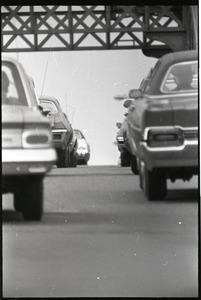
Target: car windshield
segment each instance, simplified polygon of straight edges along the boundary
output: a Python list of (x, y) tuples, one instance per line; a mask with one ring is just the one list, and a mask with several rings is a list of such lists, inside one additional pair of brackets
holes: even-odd
[(23, 85), (18, 71), (16, 67), (13, 63), (9, 62), (2, 62), (1, 79), (1, 87), (2, 101), (2, 105), (13, 105), (28, 106), (28, 105)]
[(47, 101), (41, 101), (40, 103), (42, 107), (49, 110), (50, 112), (50, 114), (57, 114), (58, 112), (58, 110), (56, 106), (53, 102)]
[(168, 71), (164, 79), (161, 90), (166, 93), (173, 93), (190, 92), (197, 91), (198, 87), (198, 66), (197, 62), (190, 62), (186, 63), (179, 63), (172, 66), (171, 67)]

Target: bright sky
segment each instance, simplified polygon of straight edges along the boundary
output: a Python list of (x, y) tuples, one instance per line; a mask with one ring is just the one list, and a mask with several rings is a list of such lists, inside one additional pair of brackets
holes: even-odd
[(8, 53), (4, 56), (11, 56), (20, 61), (29, 75), (33, 77), (38, 95), (47, 95), (52, 96), (58, 99), (63, 109), (66, 113), (73, 127), (81, 130), (85, 136), (91, 148), (91, 157), (88, 165), (117, 165), (119, 156), (119, 152), (115, 144), (117, 129), (116, 122), (121, 122), (124, 117), (123, 115), (126, 110), (123, 106), (123, 101), (116, 101), (113, 97), (117, 94), (128, 94), (129, 90), (134, 88), (138, 88), (141, 81), (155, 63), (157, 59), (144, 56), (141, 50), (102, 50), (100, 51), (78, 51), (40, 52)]

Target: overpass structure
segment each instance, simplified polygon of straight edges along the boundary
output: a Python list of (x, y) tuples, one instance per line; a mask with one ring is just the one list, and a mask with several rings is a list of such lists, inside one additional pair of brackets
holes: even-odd
[(147, 6), (139, 5), (133, 6), (129, 5), (125, 6), (116, 5), (110, 6), (46, 6), (1, 6), (1, 18), (2, 22), (1, 41), (2, 52), (20, 52), (43, 51), (64, 51), (87, 50), (107, 50), (130, 49), (141, 49), (146, 56), (159, 57), (168, 52), (181, 50), (196, 49), (198, 46), (198, 7), (193, 5), (189, 6), (161, 6), (157, 5)]

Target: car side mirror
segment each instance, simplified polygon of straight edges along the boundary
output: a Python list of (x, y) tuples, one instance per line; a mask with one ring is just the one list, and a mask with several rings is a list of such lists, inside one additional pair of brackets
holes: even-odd
[(126, 94), (121, 95), (123, 94), (121, 94), (117, 94), (119, 95), (115, 95), (114, 98), (116, 100), (123, 100), (128, 97)]
[(118, 122), (117, 121), (116, 125), (118, 129), (120, 129), (122, 125), (122, 123)]
[(124, 101), (123, 105), (125, 108), (129, 108), (133, 103), (133, 100), (132, 99), (128, 99)]
[(133, 89), (129, 91), (129, 97), (132, 98), (138, 98), (142, 96), (142, 91), (138, 89)]
[(47, 116), (50, 112), (50, 110), (46, 108), (43, 108), (40, 104), (38, 107), (41, 112), (44, 116)]

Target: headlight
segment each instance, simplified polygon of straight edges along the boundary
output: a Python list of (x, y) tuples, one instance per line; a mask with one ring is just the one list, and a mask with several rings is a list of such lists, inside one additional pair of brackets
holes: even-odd
[(151, 129), (148, 133), (147, 142), (148, 146), (153, 147), (166, 147), (179, 146), (183, 144), (183, 136), (182, 131), (178, 129), (166, 130), (160, 129), (162, 130), (154, 129), (156, 130)]
[(78, 155), (84, 155), (88, 153), (88, 149), (87, 148), (79, 147), (76, 152), (77, 152)]

